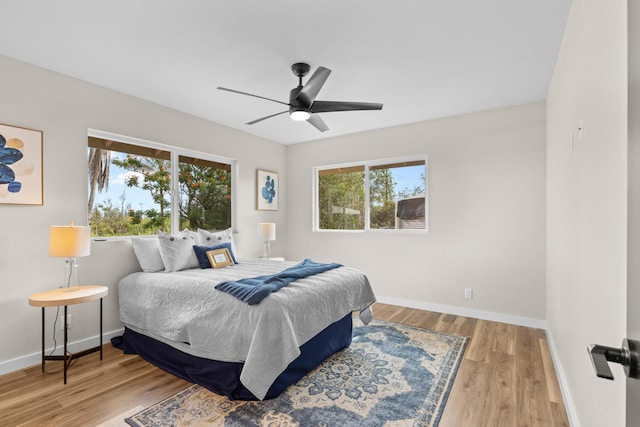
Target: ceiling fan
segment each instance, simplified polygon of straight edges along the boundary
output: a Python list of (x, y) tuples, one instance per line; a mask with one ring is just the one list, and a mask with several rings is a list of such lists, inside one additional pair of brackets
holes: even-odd
[(317, 113), (344, 111), (369, 110), (382, 110), (383, 104), (377, 103), (354, 102), (338, 101), (315, 101), (316, 97), (331, 73), (331, 69), (319, 66), (303, 86), (302, 78), (310, 72), (310, 66), (305, 63), (296, 63), (291, 66), (291, 70), (299, 80), (298, 86), (290, 91), (288, 103), (265, 97), (227, 88), (219, 87), (217, 89), (254, 97), (271, 101), (288, 106), (288, 110), (267, 116), (245, 123), (251, 125), (282, 114), (289, 113), (292, 119), (296, 121), (306, 121), (322, 132), (328, 131), (328, 127)]

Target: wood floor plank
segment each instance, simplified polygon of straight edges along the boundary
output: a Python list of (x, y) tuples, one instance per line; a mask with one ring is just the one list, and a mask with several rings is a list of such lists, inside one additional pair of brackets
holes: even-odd
[(486, 387), (490, 380), (490, 371), (489, 366), (485, 363), (472, 360), (465, 360), (459, 369), (453, 386), (438, 427), (480, 426), (485, 417), (485, 407)]
[(516, 386), (516, 365), (515, 356), (506, 352), (492, 352), (490, 356), (488, 389), (484, 398), (485, 407), (483, 412), (484, 414), (482, 421), (483, 425), (492, 426), (515, 426), (517, 409), (516, 402), (516, 395), (512, 392)]
[[(489, 321), (377, 303), (374, 307), (374, 318), (470, 337), (470, 341), (460, 366), (440, 422), (440, 427), (506, 426), (545, 426), (564, 427), (569, 425), (544, 331)], [(134, 355), (127, 355), (107, 344), (104, 348), (104, 357), (101, 362), (95, 354), (78, 359), (70, 369), (68, 383), (64, 386), (59, 362), (47, 362), (47, 371), (56, 373), (42, 373), (39, 365), (0, 376), (0, 410), (3, 425), (18, 426), (96, 426), (137, 406), (147, 407), (188, 387), (190, 383), (165, 372)]]
[(559, 404), (563, 404), (562, 394), (561, 393), (554, 369), (550, 351), (546, 339), (539, 339), (539, 342), (541, 353), (545, 376), (545, 380), (550, 402)]
[(563, 403), (559, 403), (551, 402), (550, 405), (552, 419), (553, 423), (553, 427), (570, 427), (566, 412), (565, 407)]
[(472, 338), (465, 355), (465, 359), (488, 363), (493, 346), (495, 332), (496, 330), (496, 323), (484, 320), (479, 320), (476, 325)]
[(545, 381), (545, 375), (542, 355), (540, 350), (538, 330), (532, 328), (518, 327), (516, 331), (516, 358), (518, 375), (522, 377), (541, 381)]
[(528, 378), (520, 375), (517, 380), (516, 397), (517, 412), (516, 423), (515, 425), (524, 427), (543, 426), (553, 426), (554, 422), (551, 412), (550, 402), (544, 398), (547, 396), (545, 382), (534, 378)]
[(516, 343), (516, 336), (517, 326), (503, 323), (497, 323), (492, 345), (491, 349), (493, 352), (504, 353), (510, 355), (515, 355)]

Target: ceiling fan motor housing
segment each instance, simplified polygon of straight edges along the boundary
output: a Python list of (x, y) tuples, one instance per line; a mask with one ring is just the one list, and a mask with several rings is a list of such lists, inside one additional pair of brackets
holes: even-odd
[(289, 99), (289, 114), (290, 114), (296, 111), (304, 111), (309, 112), (309, 106), (302, 105), (303, 103), (296, 99), (299, 93), (302, 89), (302, 86), (298, 86), (298, 87), (291, 89)]
[(310, 110), (310, 105), (304, 105), (301, 101), (297, 100), (297, 96), (303, 88), (302, 78), (308, 74), (310, 70), (310, 66), (306, 63), (294, 63), (291, 67), (293, 74), (299, 78), (299, 85), (290, 91), (289, 102), (289, 113), (292, 118), (297, 121), (306, 120), (310, 115), (309, 108)]

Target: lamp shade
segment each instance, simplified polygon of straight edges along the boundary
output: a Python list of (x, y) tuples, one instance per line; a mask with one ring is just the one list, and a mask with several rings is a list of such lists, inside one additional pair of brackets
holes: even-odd
[(66, 226), (50, 226), (49, 252), (49, 256), (58, 257), (81, 257), (90, 255), (90, 226), (74, 226), (72, 222)]
[(276, 223), (257, 223), (257, 229), (258, 239), (264, 241), (272, 241), (276, 240)]

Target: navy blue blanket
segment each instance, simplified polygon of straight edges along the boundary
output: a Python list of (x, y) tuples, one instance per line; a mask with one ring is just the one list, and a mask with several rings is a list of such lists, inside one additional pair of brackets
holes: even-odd
[(271, 293), (276, 291), (298, 279), (310, 276), (343, 266), (339, 264), (334, 263), (328, 264), (317, 263), (308, 258), (296, 265), (276, 274), (243, 279), (237, 281), (223, 282), (215, 286), (215, 288), (228, 293), (241, 300), (251, 305), (258, 304)]

